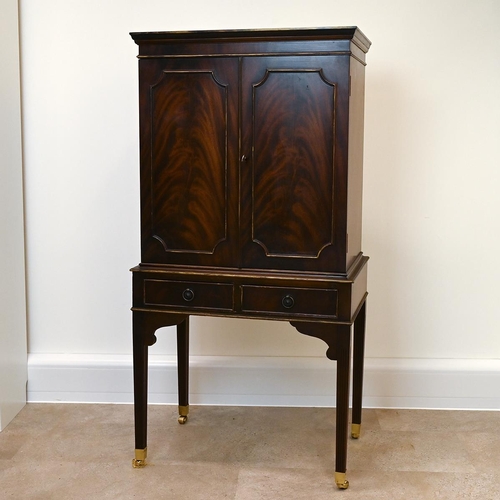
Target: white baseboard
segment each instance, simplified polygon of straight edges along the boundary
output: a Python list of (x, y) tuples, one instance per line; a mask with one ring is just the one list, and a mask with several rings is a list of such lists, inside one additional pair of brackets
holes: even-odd
[[(191, 356), (190, 361), (190, 404), (281, 406), (335, 406), (335, 363), (325, 358), (253, 357), (233, 357)], [(365, 360), (364, 407), (395, 408), (474, 409), (500, 409), (500, 360), (387, 359), (369, 358)], [(30, 354), (28, 360), (28, 402), (68, 402), (131, 403), (133, 399), (132, 357), (125, 355), (82, 355)], [(153, 404), (177, 404), (176, 361), (174, 357), (149, 355), (149, 402)]]

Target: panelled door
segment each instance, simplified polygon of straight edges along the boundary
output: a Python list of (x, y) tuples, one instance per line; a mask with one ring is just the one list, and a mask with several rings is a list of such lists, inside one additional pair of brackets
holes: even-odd
[(142, 263), (218, 266), (236, 266), (238, 262), (237, 248), (238, 232), (238, 58), (154, 58), (140, 60), (141, 179), (142, 233)]
[(286, 56), (282, 57), (247, 57), (242, 59), (241, 174), (241, 222), (242, 266), (248, 268), (266, 268), (340, 272), (344, 271), (346, 247), (345, 193), (347, 157), (348, 57), (342, 56)]

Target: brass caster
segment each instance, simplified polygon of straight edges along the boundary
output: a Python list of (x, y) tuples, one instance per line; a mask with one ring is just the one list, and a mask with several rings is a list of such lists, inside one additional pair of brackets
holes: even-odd
[(146, 466), (147, 448), (143, 448), (145, 449), (135, 449), (135, 457), (132, 461), (132, 464), (133, 468), (143, 468)]
[(349, 486), (349, 482), (346, 478), (346, 473), (335, 472), (335, 480), (336, 484), (339, 489), (347, 489)]
[(357, 439), (360, 437), (361, 429), (361, 424), (354, 424), (353, 422), (351, 429), (351, 435), (353, 439)]
[(179, 415), (178, 419), (178, 423), (182, 425), (186, 423), (187, 421), (189, 410), (189, 405), (184, 406), (180, 405), (178, 407)]

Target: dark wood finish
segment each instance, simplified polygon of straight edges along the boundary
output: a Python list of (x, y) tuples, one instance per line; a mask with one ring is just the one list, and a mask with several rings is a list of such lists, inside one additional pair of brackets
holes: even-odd
[(163, 280), (146, 279), (144, 282), (144, 303), (148, 306), (160, 306), (164, 304), (169, 304), (177, 308), (187, 308), (191, 310), (204, 309), (224, 310), (233, 311), (233, 285), (228, 283), (213, 283), (185, 281)]
[(364, 363), (365, 332), (366, 316), (366, 300), (362, 306), (354, 322), (353, 371), (353, 387), (352, 410), (352, 424), (361, 424), (362, 416), (362, 401), (363, 385)]
[(133, 313), (133, 360), (134, 382), (134, 407), (135, 429), (135, 445), (136, 449), (145, 449), (147, 446), (147, 401), (148, 379), (148, 344), (145, 339), (147, 333), (145, 321), (149, 315), (142, 313)]
[(242, 152), (250, 158), (242, 172), (242, 212), (241, 223), (244, 267), (325, 271), (346, 273), (346, 208), (345, 203), (347, 132), (347, 116), (342, 113), (349, 90), (349, 58), (325, 56), (291, 57), (274, 57), (244, 58), (242, 64)]
[(361, 409), (367, 267), (361, 248), (362, 159), (365, 55), (371, 42), (355, 27), (324, 29), (132, 33), (139, 48), (139, 91), (141, 158), (141, 263), (133, 270), (134, 362), (136, 449), (146, 447), (147, 387), (147, 347), (155, 341), (154, 331), (162, 326), (177, 325), (179, 406), (188, 406), (189, 314), (285, 320), (302, 333), (325, 341), (328, 359), (337, 360), (337, 417), (336, 472), (346, 472), (349, 385), (351, 350), (351, 327), (354, 323), (353, 419), (361, 424)]
[(180, 406), (188, 406), (189, 402), (189, 317), (177, 325), (177, 357), (178, 379), (178, 402)]
[(336, 325), (337, 333), (337, 373), (336, 396), (336, 459), (335, 472), (346, 472), (347, 460), (348, 418), (349, 418), (349, 386), (350, 372), (351, 350), (351, 330), (350, 326), (344, 325)]
[(253, 154), (251, 161), (252, 181), (250, 185), (252, 192), (252, 242), (260, 246), (266, 256), (316, 258), (325, 247), (332, 244), (333, 234), (333, 175), (334, 105), (335, 85), (327, 80), (322, 71), (314, 68), (314, 63), (304, 58), (308, 63), (282, 58), (252, 58), (243, 67), (243, 84), (248, 102), (244, 109), (249, 109), (252, 122), (249, 128), (252, 132), (251, 147)]
[[(336, 412), (336, 472), (346, 472), (347, 454), (347, 446), (349, 407), (349, 390), (351, 347), (351, 329), (350, 325), (329, 324), (298, 322), (290, 323), (300, 332), (310, 336), (316, 337), (325, 341), (329, 347), (326, 354), (328, 358), (337, 361)], [(358, 386), (355, 391), (359, 391)]]
[(238, 61), (231, 59), (200, 58), (185, 60), (167, 58), (140, 60), (141, 191), (142, 221), (142, 263), (232, 266), (237, 265), (237, 245), (238, 231), (237, 212), (238, 178), (234, 166), (237, 161), (238, 135), (237, 117), (238, 109)]
[(156, 341), (155, 331), (162, 327), (174, 325), (187, 321), (186, 316), (149, 312), (133, 311), (133, 361), (134, 383), (134, 407), (135, 429), (135, 449), (145, 449), (147, 446), (147, 404), (148, 372), (148, 346), (152, 346)]
[(349, 108), (348, 161), (347, 208), (347, 232), (349, 236), (347, 244), (347, 267), (353, 263), (361, 251), (361, 243), (362, 229), (361, 224), (362, 212), (362, 179), (364, 114), (365, 74), (365, 65), (354, 59), (350, 66), (350, 93)]
[(226, 181), (227, 175), (227, 151), (226, 136), (228, 127), (227, 118), (227, 86), (218, 82), (213, 71), (201, 70), (179, 71), (168, 71), (164, 69), (160, 80), (152, 86), (150, 92), (152, 127), (152, 179), (152, 229), (154, 236), (163, 246), (166, 252), (185, 252), (213, 254), (218, 244), (226, 239), (227, 197)]
[(338, 336), (335, 327), (330, 323), (315, 323), (292, 321), (291, 325), (297, 329), (297, 331), (306, 335), (318, 338), (324, 341), (329, 346), (326, 352), (326, 356), (331, 360), (338, 360)]
[[(278, 317), (283, 320), (312, 319), (350, 324), (354, 322), (357, 312), (366, 295), (366, 279), (367, 257), (363, 257), (350, 269), (346, 279), (329, 275), (294, 273), (280, 273), (276, 271), (246, 270), (214, 268), (205, 268), (150, 266), (138, 266), (133, 269), (133, 310), (147, 311), (151, 310), (182, 314), (193, 313), (204, 315), (244, 317), (257, 317), (263, 315), (274, 320)], [(275, 295), (275, 300), (281, 305), (280, 292), (299, 293), (300, 300), (292, 309), (281, 308), (275, 311), (263, 310), (251, 310), (246, 303), (242, 303), (244, 289), (248, 291), (251, 286), (262, 287), (263, 293)], [(189, 303), (182, 298), (182, 292), (187, 289), (192, 289), (196, 297)], [(318, 297), (318, 290), (326, 290), (325, 297)], [(262, 299), (254, 298), (259, 301), (263, 308), (269, 307)], [(228, 296), (228, 287), (232, 289), (232, 301)], [(214, 295), (222, 299), (217, 302), (213, 300)], [(335, 304), (334, 294), (338, 296)], [(229, 302), (232, 309), (227, 309)]]
[(329, 318), (335, 318), (337, 311), (338, 291), (334, 289), (300, 288), (294, 287), (270, 287), (259, 285), (244, 285), (241, 287), (242, 295), (242, 312), (266, 312), (271, 315), (283, 316), (298, 315), (308, 315)]

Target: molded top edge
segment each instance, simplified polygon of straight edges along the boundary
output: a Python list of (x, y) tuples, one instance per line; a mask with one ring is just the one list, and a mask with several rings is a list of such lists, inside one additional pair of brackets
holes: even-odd
[(316, 40), (337, 40), (342, 39), (347, 40), (351, 40), (361, 49), (365, 52), (367, 52), (371, 44), (370, 40), (365, 36), (359, 28), (353, 26), (351, 27), (294, 28), (272, 29), (219, 30), (189, 31), (151, 32), (130, 32), (131, 36), (137, 44), (144, 42), (156, 42), (203, 41), (213, 40), (218, 42), (225, 41), (245, 40), (252, 41), (275, 41), (291, 39)]

